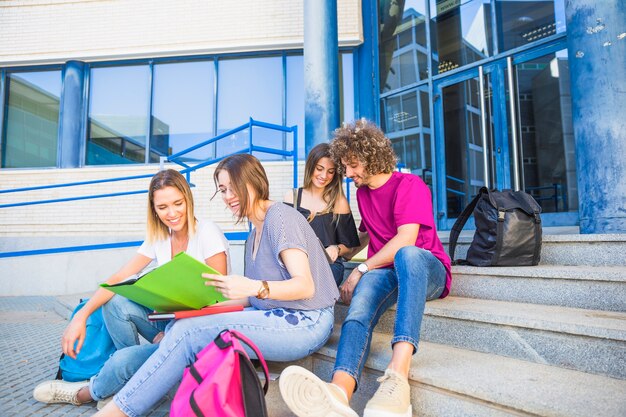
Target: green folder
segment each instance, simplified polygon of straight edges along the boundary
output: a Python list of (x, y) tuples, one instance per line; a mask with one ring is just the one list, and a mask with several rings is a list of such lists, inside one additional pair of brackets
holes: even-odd
[(221, 275), (219, 272), (181, 251), (170, 261), (141, 275), (135, 276), (117, 284), (110, 285), (105, 283), (100, 286), (156, 311), (165, 312), (193, 309), (199, 309), (228, 299), (212, 286), (204, 284), (208, 281), (200, 275), (206, 273)]

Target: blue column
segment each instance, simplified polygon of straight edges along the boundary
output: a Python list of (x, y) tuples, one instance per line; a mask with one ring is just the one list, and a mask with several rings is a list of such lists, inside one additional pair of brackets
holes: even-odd
[(626, 106), (626, 95), (623, 90), (626, 83), (626, 11), (622, 0), (569, 0), (566, 4), (568, 52), (572, 87), (572, 112), (576, 149), (580, 222), (581, 233), (626, 233), (626, 128), (624, 113)]
[(85, 81), (85, 63), (77, 61), (68, 61), (65, 66), (63, 73), (63, 85), (60, 114), (59, 145), (58, 151), (60, 168), (67, 168), (78, 167), (80, 164), (80, 153), (83, 148), (82, 143), (84, 139), (83, 134), (83, 116), (86, 104), (84, 91)]
[(337, 0), (304, 0), (304, 73), (305, 95), (305, 150), (307, 154), (311, 148), (320, 143), (326, 142), (331, 138), (333, 130), (339, 126), (340, 120), (339, 93), (338, 58)]
[(377, 0), (362, 0), (362, 19), (364, 43), (360, 45), (355, 54), (355, 65), (358, 76), (357, 88), (355, 90), (355, 103), (357, 103), (356, 113), (358, 118), (363, 117), (376, 122), (380, 125), (379, 107), (377, 103), (377, 94), (379, 87), (379, 79), (376, 70), (378, 55), (378, 25)]

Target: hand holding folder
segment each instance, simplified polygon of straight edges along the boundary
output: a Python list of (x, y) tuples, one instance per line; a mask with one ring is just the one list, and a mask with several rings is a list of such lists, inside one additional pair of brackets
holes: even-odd
[(187, 318), (222, 313), (239, 311), (243, 311), (243, 305), (227, 305), (225, 306), (216, 306), (206, 307), (199, 310), (186, 310), (167, 313), (148, 313), (148, 320), (166, 320)]
[(219, 272), (181, 251), (170, 261), (146, 273), (113, 285), (101, 284), (101, 287), (126, 297), (135, 302), (156, 311), (169, 312), (194, 309), (196, 310), (227, 300), (214, 286), (205, 285), (206, 279), (202, 278), (202, 273), (207, 273), (219, 275)]

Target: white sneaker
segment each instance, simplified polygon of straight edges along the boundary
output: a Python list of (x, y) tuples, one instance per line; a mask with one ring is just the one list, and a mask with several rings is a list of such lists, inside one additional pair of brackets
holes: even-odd
[(290, 409), (294, 413), (299, 417), (358, 417), (357, 413), (349, 407), (348, 399), (344, 391), (336, 385), (324, 382), (313, 373), (301, 367), (292, 365), (286, 368), (281, 374), (279, 378), (279, 386), (282, 397)]
[(46, 381), (36, 386), (33, 392), (33, 397), (38, 401), (49, 404), (58, 403), (66, 403), (76, 405), (81, 405), (77, 398), (77, 395), (80, 389), (89, 385), (89, 381), (69, 382), (61, 380), (53, 380), (49, 381)]
[(96, 408), (98, 411), (105, 407), (113, 398), (113, 395), (102, 400), (99, 400), (97, 403)]
[(407, 378), (396, 372), (388, 368), (382, 377), (376, 380), (381, 383), (373, 397), (369, 400), (365, 408), (363, 417), (412, 417), (412, 407), (410, 401), (410, 387)]

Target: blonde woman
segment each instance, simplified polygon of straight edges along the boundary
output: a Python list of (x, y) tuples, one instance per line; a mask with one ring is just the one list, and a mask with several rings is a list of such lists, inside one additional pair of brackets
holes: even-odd
[(289, 192), (284, 197), (285, 203), (296, 208), (308, 221), (325, 248), (331, 263), (331, 268), (337, 287), (343, 282), (344, 270), (344, 259), (349, 258), (353, 248), (359, 247), (359, 240), (355, 223), (349, 204), (343, 192), (342, 185), (343, 176), (337, 171), (335, 164), (330, 156), (329, 144), (323, 143), (312, 148), (306, 160), (303, 187), (297, 189), (297, 193)]
[[(81, 349), (85, 338), (87, 318), (101, 306), (104, 320), (117, 351), (105, 364), (98, 374), (92, 377), (90, 381), (73, 382), (57, 381), (46, 381), (36, 387), (33, 394), (36, 400), (47, 403), (70, 403), (76, 405), (103, 400), (117, 392), (157, 347), (167, 323), (162, 321), (152, 322), (146, 317), (151, 310), (100, 287), (82, 309), (77, 312), (65, 330), (62, 339), (63, 353), (75, 359)], [(128, 263), (106, 280), (107, 284), (116, 284), (139, 272), (154, 261), (160, 266), (180, 252), (184, 252), (225, 274), (229, 272), (228, 242), (219, 227), (210, 221), (195, 219), (193, 196), (186, 180), (179, 172), (169, 169), (157, 173), (151, 180), (148, 193), (147, 226), (147, 236), (137, 253)], [(139, 334), (152, 343), (135, 349), (124, 349), (139, 344)]]
[(339, 294), (323, 250), (308, 223), (297, 211), (283, 204), (269, 200), (269, 186), (265, 172), (259, 161), (253, 155), (239, 154), (227, 157), (218, 164), (214, 176), (216, 184), (224, 202), (238, 220), (248, 219), (254, 226), (245, 245), (245, 276), (236, 275), (220, 276), (204, 274), (208, 285), (214, 286), (234, 303), (247, 306), (243, 311), (179, 320), (169, 328), (156, 351), (98, 416), (136, 416), (146, 414), (182, 377), (184, 369), (195, 360), (195, 355), (214, 339), (224, 329), (232, 329), (240, 331), (253, 341), (268, 361), (293, 361), (309, 355), (325, 344), (332, 331), (334, 319), (333, 307)]

